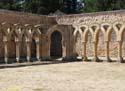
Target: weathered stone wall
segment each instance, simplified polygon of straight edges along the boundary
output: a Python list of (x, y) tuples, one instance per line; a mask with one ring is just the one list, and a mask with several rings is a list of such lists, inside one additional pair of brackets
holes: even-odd
[(30, 14), (23, 13), (10, 11), (0, 10), (0, 39), (1, 43), (0, 48), (0, 56), (1, 58), (5, 58), (5, 62), (7, 63), (9, 58), (16, 58), (17, 62), (19, 62), (22, 57), (26, 58), (29, 62), (33, 56), (34, 57), (38, 60), (42, 59), (43, 60), (47, 59), (45, 60), (51, 59), (50, 51), (51, 39), (51, 35), (56, 31), (60, 32), (62, 36), (62, 41), (61, 39), (62, 47), (62, 57), (65, 59), (69, 59), (73, 58), (78, 57), (84, 58), (86, 61), (88, 57), (93, 57), (96, 62), (99, 57), (105, 57), (109, 62), (111, 57), (116, 58), (122, 62), (122, 58), (125, 57), (125, 10), (119, 11), (104, 12), (94, 13), (84, 14), (66, 15), (54, 17), (50, 16), (46, 16)]
[[(79, 56), (82, 55), (89, 57), (105, 57), (106, 55), (106, 47), (108, 44), (108, 57), (111, 57), (116, 58), (120, 56), (124, 57), (125, 56), (124, 49), (124, 36), (123, 34), (125, 30), (125, 14), (124, 10), (120, 10), (122, 11), (114, 11), (104, 12), (90, 13), (75, 15), (68, 15), (57, 17), (56, 18), (57, 22), (60, 24), (64, 24), (73, 25), (73, 26), (75, 29), (75, 34), (76, 36), (78, 31), (82, 37), (81, 36), (81, 41), (78, 43), (76, 43), (76, 50), (75, 50), (78, 54)], [(78, 50), (81, 50), (81, 47), (83, 48), (82, 52), (84, 50), (83, 45), (81, 45), (81, 42), (86, 45), (86, 54), (84, 53), (82, 53)], [(121, 44), (122, 46), (122, 50), (118, 48), (121, 48)], [(102, 34), (99, 33), (102, 32)], [(89, 40), (86, 40), (87, 39)]]

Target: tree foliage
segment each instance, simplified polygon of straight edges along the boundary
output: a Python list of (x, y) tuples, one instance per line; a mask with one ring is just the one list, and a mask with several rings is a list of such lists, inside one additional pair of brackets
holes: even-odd
[(80, 10), (78, 9), (79, 7), (77, 0), (0, 0), (0, 8), (5, 9), (20, 11), (33, 13), (42, 14), (47, 14), (52, 13), (58, 10), (62, 11), (63, 12), (68, 14), (72, 13), (76, 13)]
[(59, 10), (65, 13), (70, 14), (74, 13), (89, 12), (106, 11), (112, 10), (116, 10), (125, 9), (125, 0), (0, 0), (0, 8), (3, 9), (14, 10), (16, 11), (27, 12), (39, 14), (48, 14), (53, 13), (58, 10)]
[(83, 10), (83, 12), (89, 12), (102, 11), (107, 11), (116, 10), (125, 9), (125, 5), (123, 4), (125, 4), (125, 0), (85, 0), (85, 6)]

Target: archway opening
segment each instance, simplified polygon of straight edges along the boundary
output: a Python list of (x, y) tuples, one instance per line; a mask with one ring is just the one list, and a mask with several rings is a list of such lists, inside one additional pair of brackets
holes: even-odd
[(31, 57), (34, 62), (36, 59), (36, 43), (35, 39), (32, 39), (31, 46)]
[(17, 34), (13, 33), (10, 38), (10, 41), (8, 43), (8, 54), (9, 60), (8, 58), (9, 63), (13, 63), (16, 62), (16, 42), (15, 41), (16, 35)]
[(82, 55), (82, 49), (81, 44), (82, 46), (81, 42), (82, 44), (81, 39), (82, 39), (80, 34), (81, 33), (77, 32), (75, 38), (75, 46), (76, 56), (78, 57), (82, 57), (81, 53)]
[(94, 50), (93, 42), (93, 38), (92, 33), (88, 30), (87, 34), (86, 35), (86, 53), (89, 60), (91, 60), (94, 55), (94, 51), (93, 48)]
[(4, 54), (5, 54), (4, 51), (5, 53), (4, 48), (4, 42), (3, 42), (5, 34), (4, 36), (4, 34), (1, 30), (0, 33), (0, 42), (1, 40), (0, 49), (0, 64), (3, 63), (1, 64), (5, 63), (4, 58), (5, 57)]
[(51, 36), (51, 41), (50, 50), (50, 54), (51, 58), (61, 58), (62, 56), (62, 36), (60, 32), (56, 31), (52, 33)]
[(115, 30), (111, 29), (113, 30), (109, 33), (110, 38), (109, 36), (109, 55), (112, 61), (116, 61), (117, 60), (118, 52), (118, 47), (117, 36), (117, 32), (116, 34)]
[(105, 47), (104, 43), (105, 45), (104, 37), (104, 33), (100, 30), (97, 35), (98, 39), (97, 37), (98, 43), (98, 47), (97, 52), (98, 58), (99, 56), (101, 60), (101, 58), (104, 59), (105, 57), (105, 53), (106, 49), (105, 51)]
[(123, 41), (122, 50), (123, 54), (122, 55), (125, 60), (125, 28), (124, 31), (122, 34), (122, 43)]

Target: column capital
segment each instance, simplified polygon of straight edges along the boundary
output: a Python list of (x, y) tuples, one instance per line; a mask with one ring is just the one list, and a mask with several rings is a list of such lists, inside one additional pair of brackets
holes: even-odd
[(15, 40), (16, 43), (20, 43), (22, 41), (18, 40)]
[(111, 42), (106, 40), (103, 42), (107, 43)]
[(39, 44), (41, 42), (38, 40), (36, 40), (36, 43)]
[(86, 41), (82, 41), (82, 43), (88, 43)]
[(7, 43), (9, 41), (7, 40), (3, 40), (4, 43)]
[(31, 41), (30, 40), (26, 40), (26, 43), (30, 43)]

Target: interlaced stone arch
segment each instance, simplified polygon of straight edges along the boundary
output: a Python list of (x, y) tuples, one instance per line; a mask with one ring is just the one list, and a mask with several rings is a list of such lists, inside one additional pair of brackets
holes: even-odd
[(84, 39), (86, 43), (88, 40), (88, 33), (90, 32), (92, 39), (92, 41), (94, 41), (93, 37), (94, 39), (93, 35), (94, 37), (94, 31), (92, 31), (92, 30), (89, 26), (88, 30), (85, 30), (83, 35), (83, 39)]
[(110, 36), (113, 31), (115, 32), (116, 36), (116, 40), (118, 40), (119, 31), (113, 28), (113, 24), (111, 24), (111, 28), (107, 31), (107, 38), (109, 42), (110, 40)]
[(124, 40), (123, 39), (124, 34), (123, 36), (125, 28), (125, 22), (123, 21), (118, 21), (113, 24), (113, 28), (118, 31), (118, 39), (116, 40), (120, 41)]
[[(92, 33), (93, 33), (93, 40), (94, 42), (98, 42), (98, 41), (97, 37), (98, 39), (97, 35), (100, 28), (99, 24), (95, 24), (97, 23), (90, 25), (90, 28), (89, 28)], [(92, 31), (93, 31), (94, 32), (92, 32)]]
[(40, 40), (41, 33), (39, 27), (39, 26), (36, 25), (36, 27), (35, 25), (31, 34), (32, 39), (31, 42), (32, 46), (31, 44), (31, 49), (32, 51), (31, 52), (32, 56), (36, 56), (37, 59), (40, 60), (40, 48), (39, 50)]

